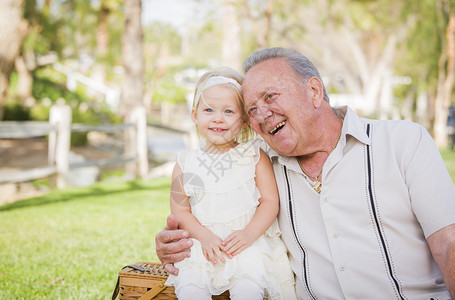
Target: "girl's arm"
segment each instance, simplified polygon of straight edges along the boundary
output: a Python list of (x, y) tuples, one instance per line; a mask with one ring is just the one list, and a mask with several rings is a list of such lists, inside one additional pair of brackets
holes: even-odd
[(260, 148), (260, 158), (258, 163), (256, 165), (255, 176), (256, 185), (261, 195), (258, 208), (250, 223), (242, 230), (236, 231), (230, 234), (223, 242), (225, 245), (224, 250), (229, 256), (238, 254), (247, 248), (271, 226), (277, 216), (279, 208), (279, 197), (272, 165), (266, 153)]
[(221, 238), (212, 233), (212, 232), (201, 224), (194, 216), (191, 211), (191, 208), (189, 202), (189, 198), (185, 193), (183, 185), (183, 173), (180, 166), (177, 162), (173, 170), (170, 197), (170, 203), (171, 213), (177, 217), (180, 229), (184, 229), (188, 231), (190, 236), (200, 241), (202, 246), (204, 256), (210, 261), (216, 263), (218, 258), (221, 262), (225, 262), (221, 251), (222, 243)]

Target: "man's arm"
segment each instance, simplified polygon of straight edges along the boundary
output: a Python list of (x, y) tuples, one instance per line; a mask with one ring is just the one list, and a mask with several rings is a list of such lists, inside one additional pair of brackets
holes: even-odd
[(451, 295), (455, 300), (455, 224), (452, 224), (441, 229), (429, 236), (427, 240), (433, 256), (440, 268), (442, 273), (445, 284)]
[(169, 215), (167, 219), (167, 223), (165, 228), (155, 236), (156, 248), (156, 252), (158, 257), (169, 273), (176, 275), (178, 275), (178, 269), (174, 265), (174, 263), (182, 260), (190, 256), (190, 249), (193, 243), (189, 238), (189, 233), (185, 230), (178, 230), (178, 219), (173, 215)]

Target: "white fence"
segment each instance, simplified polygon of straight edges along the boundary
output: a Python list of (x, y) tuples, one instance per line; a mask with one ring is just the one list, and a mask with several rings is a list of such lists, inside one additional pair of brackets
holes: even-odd
[[(147, 145), (147, 127), (145, 110), (142, 108), (138, 108), (132, 112), (131, 123), (115, 125), (105, 125), (95, 126), (83, 124), (71, 124), (71, 110), (69, 106), (56, 104), (50, 109), (49, 122), (34, 122), (30, 121), (22, 122), (8, 121), (4, 122), (0, 122), (0, 139), (15, 139), (48, 136), (49, 143), (48, 148), (48, 162), (47, 166), (20, 171), (0, 172), (0, 183), (17, 182), (23, 182), (46, 177), (56, 174), (56, 183), (57, 187), (65, 187), (67, 183), (69, 170), (89, 166), (96, 166), (100, 167), (105, 166), (123, 164), (129, 164), (134, 165), (134, 176), (142, 178), (146, 177), (148, 170)], [(71, 132), (88, 132), (92, 131), (105, 132), (125, 132), (130, 129), (130, 135), (132, 138), (132, 151), (133, 155), (129, 156), (122, 155), (122, 156), (110, 159), (103, 159), (72, 163), (69, 160)]]

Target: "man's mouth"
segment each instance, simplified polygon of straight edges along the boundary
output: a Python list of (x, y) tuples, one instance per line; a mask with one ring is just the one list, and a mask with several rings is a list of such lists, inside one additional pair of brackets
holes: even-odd
[(277, 126), (268, 132), (273, 135), (277, 134), (282, 128), (283, 128), (286, 123), (286, 121), (282, 121), (282, 122), (276, 125)]

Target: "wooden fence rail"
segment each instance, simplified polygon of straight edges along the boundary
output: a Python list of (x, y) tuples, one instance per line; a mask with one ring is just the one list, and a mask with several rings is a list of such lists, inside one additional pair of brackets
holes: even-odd
[[(146, 120), (145, 110), (141, 107), (134, 110), (130, 119), (132, 122), (128, 124), (108, 125), (101, 125), (97, 126), (84, 124), (71, 124), (71, 110), (68, 105), (58, 104), (51, 107), (49, 118), (49, 122), (40, 122), (30, 121), (20, 122), (12, 121), (0, 122), (0, 139), (16, 139), (48, 136), (48, 164), (43, 167), (34, 168), (18, 171), (0, 172), (0, 183), (15, 182), (23, 182), (50, 176), (56, 174), (56, 185), (60, 188), (67, 185), (69, 170), (83, 167), (94, 166), (106, 166), (122, 164), (134, 164), (135, 170), (135, 176), (143, 178), (147, 175), (148, 171)], [(124, 132), (127, 130), (132, 130), (134, 155), (128, 157), (124, 155), (110, 159), (103, 159), (69, 163), (70, 141), (71, 132), (88, 132), (92, 131), (105, 132)]]

